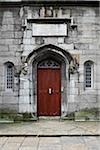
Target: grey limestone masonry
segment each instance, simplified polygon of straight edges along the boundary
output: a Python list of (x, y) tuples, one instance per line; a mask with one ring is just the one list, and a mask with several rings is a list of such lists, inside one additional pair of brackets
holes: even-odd
[[(81, 1), (71, 0), (71, 2), (64, 0), (58, 0), (60, 1), (52, 0), (37, 1), (35, 0), (0, 0), (0, 109), (8, 109), (15, 110), (20, 113), (29, 112), (36, 116), (37, 116), (37, 104), (38, 100), (37, 91), (37, 67), (39, 62), (50, 57), (56, 60), (61, 62), (61, 116), (65, 116), (69, 113), (74, 111), (78, 111), (84, 108), (89, 108), (100, 107), (100, 14), (99, 1), (87, 1), (83, 0)], [(14, 87), (11, 91), (6, 88), (6, 69), (5, 65), (8, 61), (14, 64)], [(85, 74), (84, 63), (88, 61), (93, 62), (93, 74), (91, 78), (92, 86), (89, 88), (85, 88)]]

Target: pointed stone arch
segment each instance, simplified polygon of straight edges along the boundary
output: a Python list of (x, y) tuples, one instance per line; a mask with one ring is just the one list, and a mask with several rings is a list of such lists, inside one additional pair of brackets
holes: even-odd
[(38, 109), (37, 106), (38, 97), (37, 94), (37, 87), (38, 89), (37, 82), (37, 78), (38, 66), (39, 62), (40, 62), (46, 59), (47, 61), (47, 59), (51, 59), (52, 61), (52, 59), (57, 62), (61, 65), (61, 91), (62, 89), (61, 96), (61, 116), (62, 116), (67, 113), (67, 104), (68, 98), (67, 98), (69, 90), (69, 71), (68, 73), (69, 65), (70, 63), (73, 59), (72, 55), (67, 51), (63, 49), (62, 48), (52, 44), (45, 44), (47, 45), (43, 45), (39, 47), (34, 50), (28, 55), (26, 59), (26, 64), (27, 62), (29, 67), (30, 65), (30, 74), (29, 72), (30, 76), (30, 80), (32, 81), (31, 87), (29, 88), (33, 89), (31, 93), (32, 97), (31, 95), (31, 100), (34, 105), (34, 109), (37, 116)]
[(69, 65), (72, 60), (73, 62), (73, 58), (72, 56), (69, 52), (58, 46), (51, 44), (45, 44), (47, 45), (43, 45), (35, 49), (31, 52), (29, 53), (24, 62), (27, 63), (28, 72), (24, 78), (28, 80), (27, 81), (29, 88), (29, 95), (28, 100), (31, 107), (31, 109), (34, 115), (37, 116), (37, 100), (38, 102), (37, 90), (38, 86), (37, 85), (37, 76), (38, 66), (39, 62), (46, 60), (54, 60), (54, 61), (59, 63), (61, 67), (60, 69), (61, 75), (61, 94), (61, 116), (66, 115), (67, 113), (67, 109), (68, 97), (67, 99), (69, 92)]
[(58, 56), (63, 58), (61, 59), (67, 59), (69, 63), (73, 60), (73, 58), (71, 54), (67, 51), (60, 47), (56, 45), (50, 44), (46, 44), (44, 45), (40, 45), (42, 46), (38, 47), (35, 49), (30, 53), (28, 55), (26, 58), (26, 62), (32, 63), (31, 62), (35, 59), (40, 57), (38, 56), (41, 56), (45, 54), (48, 55), (48, 54), (51, 55), (55, 55), (53, 54), (58, 55), (60, 55)]

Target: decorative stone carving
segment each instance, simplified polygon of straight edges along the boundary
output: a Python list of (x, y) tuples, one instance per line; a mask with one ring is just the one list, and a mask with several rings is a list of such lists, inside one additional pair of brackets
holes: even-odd
[(22, 57), (22, 65), (18, 66), (15, 66), (14, 72), (14, 76), (17, 77), (22, 73), (22, 74), (26, 75), (28, 71), (28, 66), (26, 62), (25, 64), (25, 57)]
[(77, 24), (75, 24), (75, 21), (73, 17), (71, 17), (71, 26), (72, 30), (77, 29)]
[(58, 15), (59, 18), (63, 17), (62, 16), (62, 10), (63, 9), (59, 8)]
[(40, 17), (44, 17), (45, 15), (45, 8), (43, 6), (40, 10)]
[(47, 8), (46, 7), (45, 13), (45, 17), (53, 17), (53, 8), (51, 7)]
[(79, 64), (77, 58), (74, 56), (73, 60), (70, 62), (69, 69), (69, 73), (73, 74), (78, 72)]
[(21, 62), (24, 63), (25, 63), (26, 59), (26, 56), (22, 56), (21, 58)]
[(29, 9), (27, 11), (27, 18), (30, 19), (32, 18), (32, 11), (33, 10)]
[(21, 72), (25, 75), (26, 75), (28, 71), (28, 67), (27, 63), (24, 63), (22, 67)]
[(23, 17), (24, 13), (24, 8), (22, 7), (21, 6), (19, 14), (21, 18)]
[(53, 7), (45, 7), (47, 8), (43, 7), (40, 9), (40, 17), (43, 17), (41, 18), (46, 17), (53, 17)]
[(17, 77), (20, 75), (21, 71), (21, 66), (16, 66), (14, 70), (14, 76)]

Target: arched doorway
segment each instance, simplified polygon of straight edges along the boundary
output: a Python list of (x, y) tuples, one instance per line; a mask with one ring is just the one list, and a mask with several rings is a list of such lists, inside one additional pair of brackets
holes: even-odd
[(38, 116), (60, 116), (61, 114), (61, 68), (59, 63), (52, 59), (46, 59), (38, 63), (37, 76), (37, 84), (38, 82), (37, 87), (37, 110)]
[[(27, 62), (29, 67), (28, 71), (29, 87), (29, 100), (33, 114), (37, 117), (42, 116), (65, 116), (67, 113), (67, 106), (69, 90), (69, 74), (68, 70), (70, 62), (73, 58), (72, 58), (71, 54), (64, 50), (54, 45), (50, 44), (48, 44), (40, 47), (30, 53), (26, 59), (26, 63)], [(38, 96), (41, 92), (41, 87), (38, 86), (40, 85), (44, 85), (47, 77), (47, 73), (50, 81), (52, 80), (51, 85), (59, 87), (60, 88), (54, 91), (56, 92), (57, 90), (60, 91), (58, 95), (54, 93), (53, 95), (52, 93), (53, 91), (52, 86), (48, 86), (46, 90), (46, 91), (49, 95), (47, 96), (51, 97), (49, 96), (53, 97), (54, 95), (54, 94), (59, 97), (56, 105), (55, 99), (54, 97), (51, 101), (51, 104), (46, 104), (50, 102), (45, 100), (44, 101), (43, 103), (43, 94), (41, 97), (42, 97), (40, 103), (38, 102), (39, 96)], [(46, 111), (42, 112), (40, 109), (42, 108), (40, 107), (45, 107), (45, 110), (47, 110), (47, 113)], [(57, 79), (59, 82), (55, 83)], [(43, 76), (43, 78), (41, 81), (41, 77)], [(44, 102), (47, 106), (44, 105), (43, 105)], [(51, 90), (51, 94), (49, 93)], [(57, 105), (57, 108), (53, 108), (56, 107)], [(49, 98), (46, 99), (49, 100)], [(50, 106), (48, 107), (47, 107), (48, 105)], [(38, 83), (41, 82), (43, 83)], [(39, 90), (40, 87), (40, 92)], [(48, 62), (49, 60), (49, 64)]]

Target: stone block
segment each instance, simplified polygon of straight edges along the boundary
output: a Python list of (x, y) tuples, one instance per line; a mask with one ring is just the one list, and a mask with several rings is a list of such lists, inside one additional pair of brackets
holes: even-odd
[(21, 97), (22, 95), (26, 97), (27, 96), (29, 96), (29, 89), (21, 89), (20, 92)]
[(13, 16), (11, 17), (6, 17), (8, 16), (4, 17), (2, 24), (5, 25), (13, 25), (14, 24), (14, 20)]
[(27, 30), (26, 33), (26, 38), (32, 38), (32, 31), (31, 30)]
[[(17, 58), (13, 55), (10, 55), (16, 52), (13, 52), (5, 53), (5, 57), (3, 53), (3, 51), (0, 55), (1, 57), (0, 58), (1, 63), (2, 61), (2, 65), (3, 65), (7, 62), (9, 61), (17, 65), (19, 64), (19, 59)], [(4, 71), (4, 65), (3, 67), (3, 73)], [(3, 55), (1, 55), (1, 54), (2, 54)], [(8, 54), (8, 55), (7, 56), (7, 54)]]
[(21, 27), (22, 21), (22, 20), (19, 16), (15, 16), (17, 17), (14, 17), (14, 26), (19, 25), (17, 26)]
[(22, 25), (20, 24), (14, 24), (14, 31), (18, 32), (16, 31), (21, 32), (22, 28)]
[(24, 83), (20, 77), (20, 90), (24, 89)]
[(27, 112), (31, 112), (31, 106), (28, 104), (20, 104), (19, 107), (19, 112), (22, 113)]
[(89, 48), (90, 50), (94, 50), (96, 52), (97, 49), (99, 49), (99, 45), (97, 44), (93, 45), (95, 44), (89, 44)]
[[(62, 44), (58, 44), (58, 46), (66, 50), (70, 51), (71, 49), (71, 53), (74, 53), (75, 55), (74, 44), (73, 43), (69, 44), (64, 44), (66, 43)], [(73, 50), (74, 50), (74, 51), (73, 52)]]
[(15, 56), (15, 52), (13, 51), (4, 51), (6, 52), (2, 51), (0, 53), (1, 58), (2, 57), (6, 57), (8, 62), (10, 59), (10, 57), (14, 57)]
[(27, 38), (23, 39), (23, 44), (30, 45), (31, 43), (31, 39), (25, 39)]
[(27, 78), (26, 81), (24, 83), (24, 87), (25, 89), (29, 89), (29, 80)]
[(83, 103), (85, 102), (80, 102), (79, 105), (78, 105), (80, 110), (86, 108), (97, 108), (98, 104), (99, 103), (94, 102), (90, 102), (86, 103), (87, 102)]
[(1, 108), (3, 108), (1, 109), (7, 112), (9, 111), (13, 113), (16, 112), (18, 112), (18, 107), (19, 107), (17, 103), (13, 104), (12, 104), (4, 103), (6, 104), (2, 104)]
[[(70, 93), (71, 97), (73, 95), (78, 95), (78, 88), (74, 87), (76, 88), (71, 88), (70, 86)], [(75, 83), (75, 85), (76, 85), (76, 84)]]
[[(36, 48), (38, 46), (28, 45), (25, 44), (24, 47), (24, 53), (26, 50), (27, 54), (28, 54)], [(27, 51), (28, 51), (28, 52), (27, 53)]]
[(8, 51), (9, 49), (8, 45), (0, 45), (0, 51), (3, 51), (4, 53)]
[(86, 31), (83, 29), (83, 31), (78, 31), (81, 32), (81, 36), (79, 33), (78, 37), (83, 38), (89, 38), (94, 39), (92, 38), (97, 38), (96, 31), (88, 31), (90, 30)]
[(97, 95), (93, 94), (95, 95), (90, 94), (92, 95), (87, 94), (89, 95), (84, 95), (86, 103), (87, 102), (88, 103), (92, 103), (97, 102)]
[(28, 96), (24, 95), (25, 96), (20, 95), (19, 105), (20, 104), (29, 104), (29, 94)]
[(43, 37), (35, 37), (35, 44), (39, 45), (44, 44), (44, 40)]
[(21, 38), (22, 38), (22, 34), (24, 34), (20, 31), (18, 32), (14, 32), (15, 38), (18, 38), (16, 39)]
[(85, 82), (84, 81), (84, 72), (82, 72), (81, 74), (80, 72), (79, 81), (81, 83)]
[(97, 83), (96, 81), (96, 85), (99, 93), (100, 93), (100, 78)]
[(89, 48), (89, 44), (87, 43), (75, 43), (74, 45), (75, 49), (82, 50), (88, 50)]
[(100, 64), (100, 63), (99, 59), (100, 61), (100, 55), (98, 55), (96, 56), (97, 62), (98, 68)]
[(21, 45), (9, 45), (9, 51), (15, 51), (13, 52), (18, 51), (21, 49), (20, 46)]
[(74, 102), (70, 102), (69, 100), (68, 105), (68, 110), (67, 111), (68, 113), (76, 111), (78, 107), (78, 104)]
[(70, 18), (70, 16), (71, 10), (65, 7), (66, 8), (62, 8), (62, 17), (66, 18)]
[(82, 30), (89, 31), (87, 30), (92, 31), (96, 31), (94, 30), (98, 31), (100, 28), (97, 23), (89, 23), (87, 24), (89, 25), (80, 23), (79, 25), (78, 23), (78, 31), (84, 31)]
[(2, 103), (2, 98), (0, 94), (0, 106)]
[(1, 39), (13, 39), (14, 37), (14, 32), (12, 31), (2, 31), (1, 34)]
[[(3, 77), (4, 73), (3, 74), (4, 71), (4, 67), (3, 69), (4, 65), (3, 67), (1, 65), (0, 67), (0, 79), (4, 78)], [(1, 79), (0, 83), (2, 83), (2, 81)]]
[(81, 37), (83, 36), (79, 37), (78, 35), (78, 38), (76, 42), (78, 41), (78, 43), (88, 43), (89, 44), (98, 42), (96, 41), (98, 40), (94, 37)]
[(75, 87), (78, 91), (78, 88), (80, 88), (80, 86), (82, 82), (82, 80), (80, 84), (80, 82), (75, 82)]
[(8, 39), (10, 38), (6, 39), (0, 39), (0, 44), (3, 45), (8, 45), (13, 44), (14, 39)]
[(21, 39), (13, 39), (13, 43), (12, 44), (16, 45), (20, 45), (22, 41)]
[(12, 19), (13, 18), (13, 14), (11, 10), (12, 9), (7, 8), (9, 9), (2, 7), (3, 15), (5, 21), (7, 18), (11, 18)]
[(31, 45), (35, 45), (35, 37), (32, 37), (31, 40)]
[(6, 24), (2, 25), (1, 31), (14, 31), (14, 25), (11, 25)]
[(15, 57), (19, 58), (19, 62), (21, 65), (21, 58), (20, 60), (21, 56), (21, 52), (22, 52), (21, 48), (17, 49), (17, 51), (15, 53)]
[(47, 37), (48, 38), (44, 38), (44, 43), (47, 44), (52, 43), (53, 44), (57, 44), (58, 41), (56, 37), (54, 38), (55, 37), (51, 38)]
[(86, 12), (86, 8), (84, 7), (85, 8), (81, 7), (73, 7), (73, 9), (71, 11), (71, 15), (75, 17), (79, 17), (79, 16), (83, 17), (84, 13), (85, 10)]
[(0, 9), (0, 18), (3, 19), (2, 15), (3, 17), (3, 11), (4, 10)]
[(85, 55), (96, 55), (96, 50), (95, 49), (87, 50), (83, 49), (85, 50), (82, 50), (82, 54)]
[[(13, 95), (13, 92), (11, 96), (11, 93), (9, 94), (8, 92), (7, 95), (5, 95), (2, 97), (2, 102), (3, 102), (3, 104), (16, 104), (17, 103), (17, 101), (14, 95)], [(5, 93), (6, 94), (6, 93)]]
[(90, 60), (94, 62), (97, 62), (97, 56), (93, 54), (92, 55), (88, 55), (84, 54), (86, 55), (82, 55), (81, 54), (80, 59), (82, 66), (86, 61)]
[(96, 15), (95, 10), (91, 8), (89, 8), (85, 11), (84, 12), (84, 17), (95, 17)]
[(90, 17), (77, 17), (77, 23), (80, 24), (88, 24), (86, 25), (98, 22), (98, 19), (100, 19), (96, 17), (92, 17), (88, 16)]
[(64, 42), (64, 37), (59, 37), (58, 40), (58, 44), (63, 44)]

